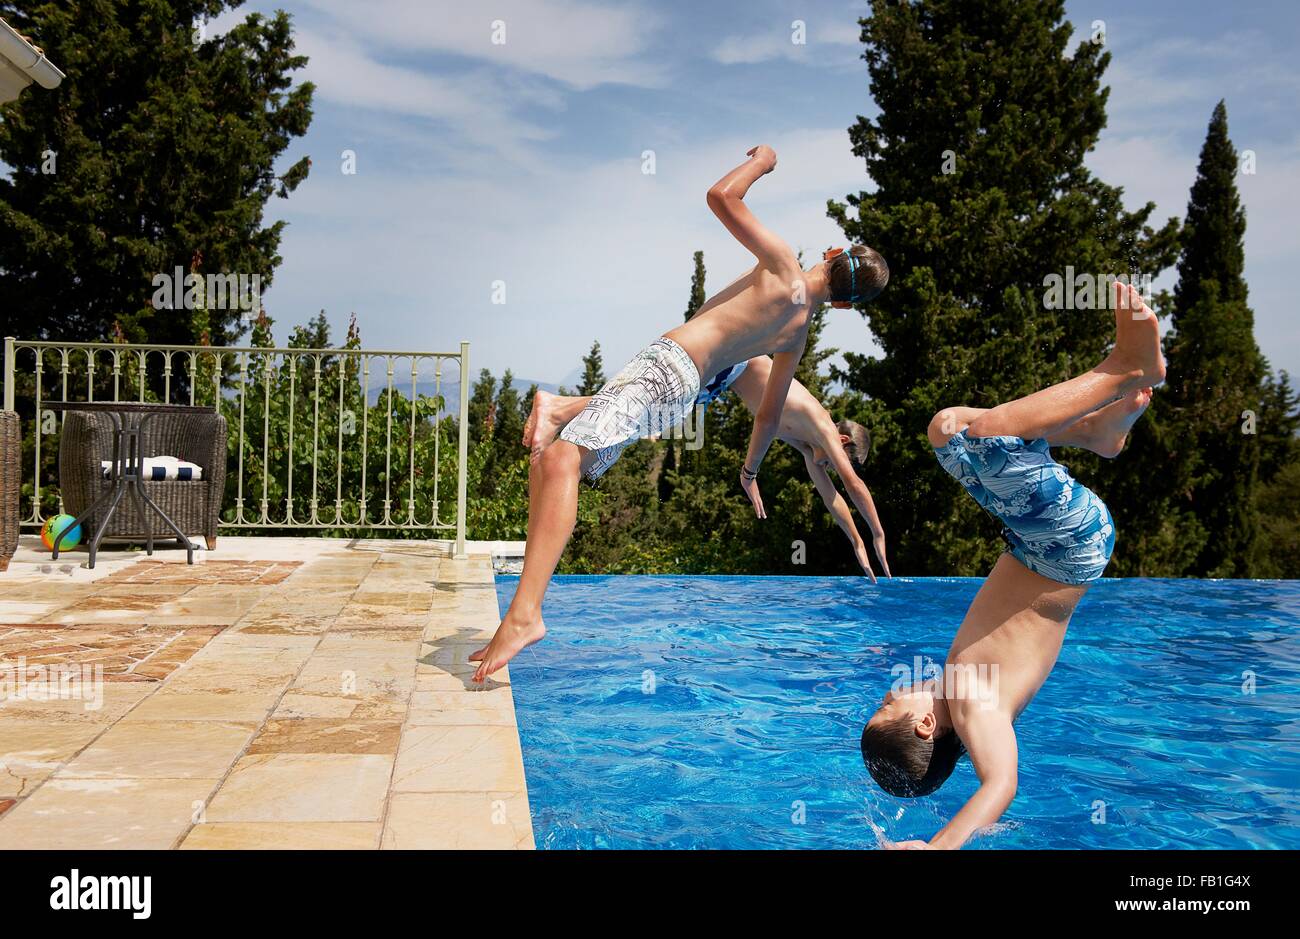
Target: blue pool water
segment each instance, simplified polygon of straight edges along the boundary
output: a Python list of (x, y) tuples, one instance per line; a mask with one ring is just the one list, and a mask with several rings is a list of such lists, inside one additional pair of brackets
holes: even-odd
[[(930, 837), (976, 788), (976, 777), (965, 759), (939, 793), (917, 800), (895, 799), (875, 788), (860, 763), (860, 728), (890, 684), (889, 666), (925, 655), (941, 661), (980, 579), (895, 579), (875, 587), (861, 578), (558, 576), (546, 599), (547, 638), (519, 656), (511, 671), (537, 844), (549, 848), (872, 848), (880, 841)], [(1107, 580), (1091, 589), (1074, 617), (1057, 668), (1018, 723), (1020, 791), (1001, 824), (970, 847), (1013, 848), (1300, 848), (1300, 582), (1127, 580)], [(506, 609), (518, 578), (497, 575), (498, 603)], [(1255, 674), (1255, 693), (1242, 693), (1245, 673)]]

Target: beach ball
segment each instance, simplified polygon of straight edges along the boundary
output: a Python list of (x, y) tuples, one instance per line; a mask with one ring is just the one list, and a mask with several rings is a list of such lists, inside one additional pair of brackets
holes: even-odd
[[(75, 517), (65, 514), (61, 514), (49, 518), (44, 524), (41, 534), (42, 542), (47, 549), (53, 550), (55, 540), (61, 532), (76, 521)], [(80, 543), (82, 537), (81, 526), (76, 524), (63, 539), (59, 546), (61, 551), (73, 548)]]

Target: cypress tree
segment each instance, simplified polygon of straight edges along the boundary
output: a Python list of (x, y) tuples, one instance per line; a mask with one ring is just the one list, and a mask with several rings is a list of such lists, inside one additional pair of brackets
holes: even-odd
[(1187, 574), (1219, 577), (1246, 576), (1259, 528), (1255, 497), (1260, 458), (1258, 423), (1266, 364), (1256, 344), (1243, 269), (1246, 220), (1235, 183), (1239, 159), (1229, 137), (1225, 104), (1220, 100), (1210, 120), (1187, 210), (1173, 300), (1172, 331), (1167, 340), (1170, 404), (1174, 410), (1179, 448), (1174, 456), (1179, 491), (1207, 535)]
[(703, 258), (703, 251), (696, 251), (693, 256), (694, 264), (688, 303), (684, 316), (684, 321), (689, 321), (707, 299), (705, 291), (705, 281), (706, 273)]
[(1300, 427), (1300, 397), (1291, 385), (1289, 375), (1284, 371), (1277, 376), (1269, 375), (1265, 381), (1259, 416), (1259, 439), (1260, 451), (1259, 484), (1256, 489), (1256, 507), (1261, 522), (1249, 576), (1260, 578), (1300, 578), (1300, 502), (1294, 494), (1300, 489), (1300, 439), (1296, 436)]
[(595, 395), (605, 383), (606, 379), (603, 370), (603, 362), (598, 340), (593, 344), (589, 353), (583, 357), (583, 375), (577, 391), (578, 396)]
[[(874, 2), (871, 15), (860, 21), (872, 93), (881, 112), (874, 120), (860, 116), (848, 135), (877, 187), (828, 206), (848, 238), (879, 249), (891, 267), (891, 283), (864, 313), (885, 357), (846, 356), (848, 368), (837, 373), (851, 388), (870, 395), (879, 473), (872, 488), (893, 546), (894, 573), (984, 573), (999, 551), (997, 528), (937, 466), (924, 432), (932, 413), (950, 405), (992, 406), (1077, 374), (1099, 362), (1114, 334), (1113, 312), (1094, 296), (1084, 309), (1053, 309), (1046, 288), (1052, 276), (1154, 275), (1173, 260), (1177, 224), (1173, 219), (1157, 234), (1146, 224), (1154, 205), (1129, 213), (1121, 203), (1121, 191), (1095, 178), (1083, 164), (1105, 123), (1106, 90), (1100, 84), (1110, 54), (1089, 40), (1067, 53), (1071, 32), (1061, 0), (993, 0), (977, 4), (955, 0), (921, 0), (903, 4)], [(1121, 526), (1125, 507), (1112, 505)]]
[(490, 432), (490, 425), (493, 420), (494, 405), (496, 394), (496, 382), (489, 369), (481, 369), (479, 377), (472, 387), (468, 403), (468, 416), (470, 423), (468, 431), (471, 444), (478, 445)]

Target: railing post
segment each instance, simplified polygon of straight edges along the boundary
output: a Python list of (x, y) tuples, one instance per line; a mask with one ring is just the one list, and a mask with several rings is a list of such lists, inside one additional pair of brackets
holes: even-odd
[[(14, 347), (15, 337), (5, 337), (4, 363), (3, 410), (13, 411), (15, 404), (14, 374), (15, 368), (15, 351)], [(39, 421), (39, 414), (36, 419)]]
[(467, 466), (468, 444), (468, 411), (470, 376), (469, 371), (469, 343), (463, 340), (460, 344), (460, 383), (459, 392), (460, 404), (458, 426), (459, 424), (456, 540), (454, 557), (460, 559), (466, 558)]

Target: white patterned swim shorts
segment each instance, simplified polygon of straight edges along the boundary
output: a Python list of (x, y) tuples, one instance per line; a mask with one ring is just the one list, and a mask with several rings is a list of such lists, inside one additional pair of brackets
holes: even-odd
[(672, 339), (661, 337), (648, 345), (594, 395), (586, 406), (560, 433), (560, 438), (595, 452), (595, 459), (584, 475), (593, 483), (616, 462), (625, 448), (637, 439), (663, 433), (680, 422), (694, 406), (700, 390), (700, 378), (696, 366), (684, 349)]

